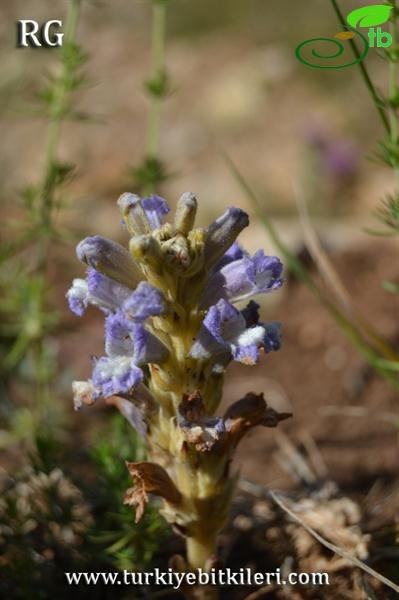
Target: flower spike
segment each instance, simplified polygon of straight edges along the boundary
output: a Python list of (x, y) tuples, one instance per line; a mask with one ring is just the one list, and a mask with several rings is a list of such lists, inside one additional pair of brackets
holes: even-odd
[[(164, 222), (170, 208), (162, 197), (153, 195), (144, 198), (127, 192), (117, 200), (129, 235), (128, 249), (99, 236), (86, 238), (77, 246), (77, 255), (88, 267), (86, 279), (75, 279), (67, 295), (69, 306), (80, 317), (89, 305), (97, 306), (104, 313), (105, 347), (102, 356), (94, 357), (91, 379), (72, 383), (76, 410), (101, 398), (120, 412), (146, 444), (149, 461), (126, 463), (134, 484), (126, 493), (124, 502), (136, 509), (136, 522), (142, 517), (150, 492), (162, 497), (162, 514), (187, 541), (187, 567), (192, 568), (207, 568), (216, 548), (216, 535), (227, 519), (236, 476), (232, 472), (232, 459), (235, 448), (246, 433), (255, 426), (274, 427), (291, 414), (276, 411), (266, 404), (262, 394), (249, 393), (228, 408), (222, 417), (217, 411), (221, 401), (226, 369), (233, 360), (252, 366), (259, 361), (262, 350), (266, 353), (278, 350), (281, 344), (281, 323), (260, 321), (259, 306), (251, 297), (277, 290), (283, 285), (282, 265), (279, 259), (260, 250), (251, 256), (237, 243), (236, 238), (249, 222), (248, 215), (239, 208), (230, 207), (206, 229), (194, 228), (198, 202), (194, 194), (185, 192), (179, 200), (173, 223)], [(244, 308), (236, 308), (235, 303), (249, 301)]]

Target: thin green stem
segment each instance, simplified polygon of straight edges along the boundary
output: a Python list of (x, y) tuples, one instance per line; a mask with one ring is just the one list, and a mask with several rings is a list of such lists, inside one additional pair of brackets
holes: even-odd
[(390, 24), (390, 34), (392, 38), (392, 47), (395, 54), (393, 57), (389, 55), (389, 102), (390, 106), (389, 113), (390, 141), (394, 157), (394, 161), (393, 168), (395, 176), (395, 181), (398, 192), (399, 189), (399, 168), (398, 151), (397, 153), (399, 139), (398, 132), (398, 119), (397, 110), (395, 103), (398, 91), (397, 79), (396, 40), (397, 42), (396, 29), (396, 22), (397, 18), (396, 13), (396, 0), (393, 4), (393, 9)]
[[(55, 172), (62, 123), (65, 116), (71, 80), (74, 75), (73, 69), (64, 54), (61, 63), (61, 71), (53, 86), (52, 93), (52, 100), (49, 107), (49, 122), (46, 142), (43, 179), (39, 191), (39, 203), (38, 212), (39, 218), (37, 259), (35, 269), (36, 276), (41, 280), (40, 292), (37, 299), (36, 316), (38, 324), (38, 337), (32, 345), (32, 359), (35, 376), (35, 400), (38, 412), (38, 426), (45, 420), (46, 416), (50, 393), (49, 385), (52, 373), (48, 372), (46, 350), (45, 327), (43, 323), (45, 312), (45, 298), (44, 287), (48, 262), (55, 200), (54, 194), (57, 186), (57, 179)], [(75, 41), (80, 14), (81, 0), (70, 0), (66, 17), (65, 30), (62, 52), (66, 52)]]
[[(45, 271), (47, 263), (54, 205), (54, 190), (55, 186), (54, 167), (57, 157), (61, 127), (65, 114), (65, 108), (69, 90), (69, 84), (71, 76), (69, 61), (62, 60), (61, 72), (54, 85), (52, 99), (49, 110), (49, 117), (44, 164), (44, 174), (40, 192), (40, 203), (39, 210), (40, 218), (38, 255), (36, 269), (38, 273)], [(63, 44), (66, 49), (74, 43), (80, 15), (81, 0), (70, 0), (66, 18), (64, 40)]]
[[(386, 131), (389, 132), (390, 128), (389, 120), (383, 107), (381, 98), (377, 92), (365, 66), (364, 61), (360, 60), (358, 64), (360, 71), (366, 86), (368, 89)], [(334, 10), (342, 26), (346, 27), (346, 22), (336, 0), (330, 0)], [(356, 58), (360, 59), (361, 55), (353, 38), (349, 40), (349, 41)]]
[[(152, 10), (152, 36), (151, 67), (150, 82), (154, 85), (157, 81), (161, 86), (165, 76), (165, 51), (166, 29), (166, 1), (154, 0)], [(153, 90), (150, 93), (150, 103), (148, 120), (147, 139), (146, 148), (147, 156), (154, 158), (158, 158), (159, 152), (160, 126), (161, 121), (162, 93), (158, 93)]]

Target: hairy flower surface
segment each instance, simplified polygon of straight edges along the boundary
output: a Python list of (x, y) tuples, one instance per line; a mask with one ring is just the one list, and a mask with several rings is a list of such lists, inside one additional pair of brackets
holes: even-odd
[[(231, 358), (242, 363), (250, 365), (257, 364), (259, 357), (259, 351), (262, 347), (267, 351), (278, 349), (268, 327), (257, 322), (248, 323), (245, 317), (246, 313), (237, 309), (231, 304), (222, 298), (216, 305), (210, 307), (204, 319), (197, 339), (190, 351), (191, 356), (198, 359), (213, 359), (216, 364), (227, 364)], [(277, 331), (275, 335), (278, 336), (279, 324), (274, 324)]]
[(236, 244), (223, 258), (213, 271), (208, 285), (201, 301), (201, 306), (208, 307), (221, 297), (233, 303), (249, 299), (255, 295), (272, 291), (282, 286), (282, 263), (277, 257), (264, 255), (263, 251), (259, 250), (252, 258)]
[[(278, 350), (281, 344), (281, 325), (276, 322), (263, 323), (259, 317), (259, 305), (251, 297), (279, 289), (282, 285), (282, 265), (278, 257), (265, 255), (261, 249), (251, 257), (235, 240), (249, 222), (247, 214), (239, 208), (229, 208), (206, 229), (195, 227), (197, 201), (194, 194), (185, 192), (179, 201), (173, 222), (164, 222), (170, 210), (165, 200), (155, 195), (144, 198), (126, 192), (117, 201), (129, 236), (129, 249), (99, 236), (87, 238), (77, 246), (77, 257), (88, 266), (86, 279), (75, 279), (67, 295), (70, 309), (81, 317), (90, 304), (104, 312), (105, 347), (103, 356), (94, 357), (91, 379), (73, 383), (74, 401), (77, 409), (103, 398), (118, 409), (147, 442), (150, 462), (128, 463), (135, 485), (127, 493), (125, 501), (136, 508), (136, 519), (140, 518), (147, 501), (147, 492), (155, 493), (164, 499), (163, 514), (188, 541), (188, 558), (190, 566), (202, 566), (214, 547), (215, 536), (226, 518), (235, 477), (229, 475), (232, 452), (243, 435), (252, 427), (259, 425), (273, 427), (290, 415), (269, 408), (262, 395), (248, 394), (230, 407), (223, 417), (215, 414), (221, 400), (225, 370), (232, 360), (251, 366), (259, 362), (260, 354)], [(240, 309), (234, 304), (250, 300)]]

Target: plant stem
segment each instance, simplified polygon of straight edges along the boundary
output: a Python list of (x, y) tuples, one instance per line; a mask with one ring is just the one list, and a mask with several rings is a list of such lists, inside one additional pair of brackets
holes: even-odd
[[(378, 94), (373, 84), (363, 61), (358, 61), (358, 65), (365, 84), (369, 91), (375, 106), (378, 112), (384, 127), (389, 132), (390, 130), (390, 125), (384, 108), (383, 107), (381, 98)], [(331, 3), (336, 14), (342, 26), (346, 28), (346, 22), (336, 0), (331, 0)], [(360, 59), (361, 55), (353, 38), (349, 42), (357, 59)]]
[[(153, 0), (152, 15), (152, 50), (150, 83), (161, 82), (165, 76), (165, 50), (166, 28), (166, 1)], [(158, 158), (159, 152), (159, 145), (162, 99), (163, 94), (155, 93), (153, 90), (150, 94), (150, 103), (148, 121), (146, 152), (148, 157), (154, 158)]]
[(215, 539), (203, 539), (199, 538), (189, 537), (187, 540), (187, 556), (188, 562), (191, 568), (196, 569), (200, 568), (205, 569), (206, 565), (209, 560), (215, 553)]
[[(55, 199), (54, 195), (58, 183), (56, 173), (57, 156), (62, 122), (65, 116), (66, 104), (71, 87), (70, 83), (74, 73), (69, 61), (61, 53), (61, 71), (54, 84), (49, 109), (49, 122), (46, 142), (43, 179), (39, 191), (39, 204), (38, 211), (39, 219), (37, 255), (35, 269), (36, 276), (40, 282), (36, 310), (38, 336), (32, 345), (32, 358), (35, 377), (35, 402), (38, 409), (37, 426), (41, 427), (47, 408), (50, 394), (49, 383), (52, 375), (47, 366), (45, 328), (43, 321), (46, 303), (45, 285), (52, 228)], [(76, 33), (80, 15), (81, 0), (69, 0), (63, 46), (60, 52), (66, 52), (75, 42)]]
[(396, 191), (399, 191), (399, 158), (397, 150), (398, 150), (398, 124), (397, 109), (395, 105), (396, 97), (398, 92), (397, 79), (397, 61), (396, 56), (397, 52), (396, 47), (396, 0), (393, 3), (393, 9), (390, 24), (390, 32), (392, 39), (392, 45), (395, 54), (393, 57), (389, 54), (389, 102), (390, 106), (389, 113), (389, 128), (390, 140), (394, 156), (394, 161), (393, 168), (395, 176)]
[[(40, 233), (36, 272), (44, 274), (48, 259), (48, 251), (51, 234), (54, 203), (54, 194), (56, 183), (54, 175), (54, 167), (56, 163), (62, 122), (65, 115), (65, 107), (69, 89), (69, 83), (72, 76), (69, 63), (64, 59), (62, 63), (60, 76), (56, 79), (53, 90), (52, 100), (49, 111), (49, 124), (47, 132), (43, 180), (40, 191), (40, 205), (39, 209), (40, 217), (39, 233)], [(70, 0), (66, 18), (64, 41), (65, 48), (74, 43), (80, 15), (81, 0)]]

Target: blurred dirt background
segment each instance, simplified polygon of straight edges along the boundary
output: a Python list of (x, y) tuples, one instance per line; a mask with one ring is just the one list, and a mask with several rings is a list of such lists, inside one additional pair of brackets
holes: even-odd
[[(252, 226), (240, 239), (251, 252), (261, 247), (272, 254), (273, 246), (226, 165), (221, 151), (226, 151), (257, 190), (266, 210), (291, 248), (303, 253), (292, 182), (302, 182), (316, 227), (331, 258), (359, 309), (392, 344), (399, 341), (398, 298), (382, 289), (381, 280), (399, 281), (398, 242), (372, 236), (364, 230), (378, 228), (372, 213), (381, 197), (393, 188), (391, 171), (369, 160), (382, 133), (378, 117), (356, 67), (331, 71), (310, 69), (297, 61), (293, 50), (301, 41), (313, 37), (331, 37), (340, 30), (329, 3), (321, 0), (291, 1), (171, 0), (168, 15), (167, 67), (173, 88), (164, 105), (160, 152), (172, 176), (162, 187), (162, 195), (173, 204), (183, 191), (195, 191), (200, 201), (200, 224), (205, 224), (230, 205), (243, 206), (251, 216)], [(298, 445), (306, 434), (311, 436), (323, 457), (330, 477), (348, 494), (363, 501), (378, 486), (378, 502), (384, 502), (398, 486), (398, 394), (370, 370), (331, 318), (300, 283), (293, 279), (263, 305), (265, 317), (283, 322), (284, 340), (282, 351), (264, 358), (256, 368), (231, 367), (227, 377), (226, 404), (247, 391), (262, 391), (274, 408), (293, 411), (295, 417), (280, 428)], [(78, 108), (93, 117), (93, 122), (64, 124), (60, 157), (76, 165), (76, 176), (68, 188), (69, 204), (59, 218), (77, 236), (99, 234), (124, 242), (115, 202), (119, 194), (132, 188), (128, 169), (142, 159), (148, 103), (142, 88), (149, 70), (149, 3), (144, 0), (86, 2), (79, 29), (79, 41), (89, 57), (86, 70), (91, 85), (79, 93)], [(15, 21), (21, 18), (44, 19), (64, 17), (66, 0), (47, 2), (27, 0), (2, 1), (0, 8), (1, 57), (0, 96), (2, 142), (0, 146), (0, 187), (2, 219), (14, 213), (18, 191), (41, 172), (45, 122), (29, 113), (30, 100), (40, 88), (43, 75), (56, 67), (55, 50), (15, 48)], [(58, 343), (65, 387), (61, 395), (80, 442), (87, 445), (111, 410), (100, 407), (74, 415), (69, 392), (70, 380), (89, 376), (89, 355), (100, 350), (102, 342), (101, 317), (91, 312), (81, 321), (66, 312), (64, 296), (72, 277), (84, 274), (71, 245), (55, 251), (51, 269), (59, 310), (64, 314), (66, 325)], [(242, 446), (236, 462), (243, 476), (272, 488), (289, 489), (297, 484), (275, 458), (279, 432), (258, 429)], [(387, 68), (371, 50), (366, 63), (378, 87), (386, 88)], [(345, 2), (346, 13), (365, 3)], [(16, 460), (17, 448), (7, 458)], [(388, 513), (392, 519), (392, 498)]]

